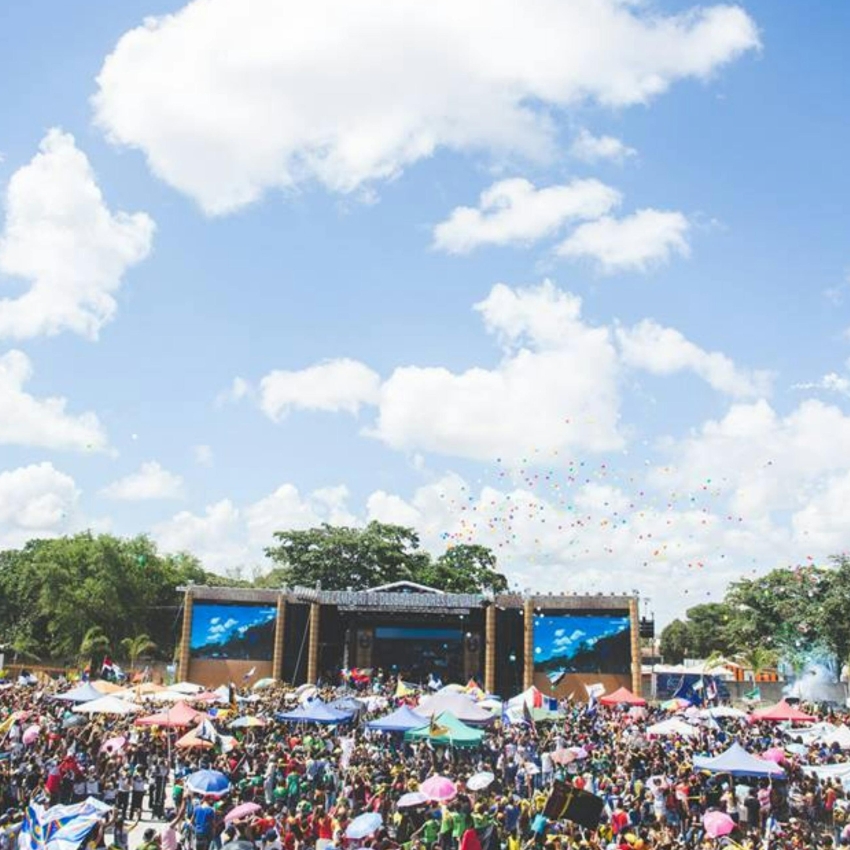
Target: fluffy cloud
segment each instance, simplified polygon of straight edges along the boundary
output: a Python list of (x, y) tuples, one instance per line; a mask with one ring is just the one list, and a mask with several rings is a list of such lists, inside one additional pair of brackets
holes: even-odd
[(642, 209), (619, 220), (608, 216), (581, 225), (557, 247), (557, 254), (565, 258), (594, 260), (600, 272), (607, 274), (625, 271), (646, 271), (653, 266), (667, 262), (675, 253), (687, 257), (690, 251), (686, 236), (690, 224), (681, 212), (667, 212), (650, 209)]
[(361, 405), (372, 404), (377, 400), (381, 378), (373, 371), (359, 362), (347, 359), (338, 359), (325, 362), (300, 371), (272, 371), (260, 381), (260, 407), (273, 420), (282, 420), (292, 409), (357, 413)]
[(101, 491), (107, 498), (124, 501), (138, 501), (178, 499), (184, 497), (184, 483), (182, 477), (165, 469), (156, 461), (144, 462), (138, 470), (110, 484)]
[(610, 136), (595, 136), (585, 128), (582, 128), (574, 140), (570, 148), (570, 154), (574, 157), (588, 163), (595, 163), (606, 160), (621, 164), (628, 158), (636, 155), (637, 151), (623, 143), (620, 139)]
[(19, 297), (0, 299), (0, 336), (21, 339), (68, 330), (95, 340), (102, 326), (112, 319), (116, 310), (115, 294), (127, 269), (149, 255), (155, 223), (144, 213), (111, 213), (106, 205), (85, 154), (76, 147), (73, 137), (54, 128), (45, 136), (33, 161), (13, 174), (5, 196), (6, 226), (0, 237), (0, 273), (30, 281), (31, 287)]
[(628, 366), (659, 375), (667, 375), (684, 370), (691, 370), (702, 378), (715, 389), (734, 397), (758, 397), (768, 393), (770, 382), (769, 374), (762, 372), (747, 372), (739, 369), (731, 359), (719, 352), (708, 352), (688, 340), (677, 330), (661, 326), (648, 318), (631, 328), (618, 328), (616, 334), (621, 350), (622, 360)]
[(29, 359), (22, 351), (12, 350), (0, 357), (0, 444), (10, 444), (55, 449), (92, 450), (104, 450), (107, 446), (107, 437), (96, 415), (90, 412), (74, 415), (66, 412), (66, 399), (59, 397), (38, 399), (24, 391), (24, 385), (32, 377), (33, 369)]
[(71, 477), (55, 469), (51, 463), (45, 462), (0, 472), (0, 542), (5, 547), (21, 546), (29, 538), (53, 536), (66, 530), (69, 516), (75, 512), (80, 493)]
[(224, 213), (256, 200), (266, 189), (317, 181), (334, 191), (349, 192), (371, 181), (388, 178), (440, 148), (542, 154), (554, 149), (553, 110), (590, 100), (613, 107), (647, 102), (681, 78), (704, 78), (760, 43), (754, 22), (739, 6), (715, 5), (668, 17), (649, 7), (619, 0), (544, 0), (531, 8), (517, 0), (492, 5), (478, 0), (436, 3), (324, 0), (309, 4), (282, 4), (275, 0), (195, 0), (176, 13), (151, 19), (122, 37), (100, 71), (94, 105), (97, 122), (114, 142), (142, 150), (155, 174), (192, 197), (209, 213)]
[(795, 384), (793, 388), (801, 390), (812, 390), (812, 389), (835, 393), (846, 396), (850, 396), (850, 378), (840, 375), (835, 372), (829, 372), (816, 381)]
[(467, 253), (483, 245), (528, 244), (555, 233), (571, 220), (595, 219), (607, 213), (621, 202), (621, 196), (617, 191), (595, 179), (577, 180), (570, 183), (537, 189), (530, 181), (522, 178), (513, 178), (496, 182), (481, 194), (478, 207), (459, 207), (453, 210), (449, 217), (434, 228), (434, 248), (451, 253)]

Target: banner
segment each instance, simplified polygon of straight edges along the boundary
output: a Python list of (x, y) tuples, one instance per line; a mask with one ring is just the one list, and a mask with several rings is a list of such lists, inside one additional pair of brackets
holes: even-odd
[(106, 821), (113, 808), (91, 796), (81, 803), (70, 805), (58, 805), (48, 809), (37, 803), (32, 803), (28, 806), (18, 838), (18, 850), (77, 850), (90, 831), (100, 822)]
[(555, 780), (543, 811), (544, 817), (551, 821), (564, 819), (573, 821), (581, 826), (592, 829), (598, 826), (604, 804), (603, 799), (587, 791), (573, 787), (560, 780)]

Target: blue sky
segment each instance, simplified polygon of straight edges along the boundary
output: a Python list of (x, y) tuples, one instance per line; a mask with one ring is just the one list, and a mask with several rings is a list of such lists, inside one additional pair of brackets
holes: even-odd
[(394, 6), (378, 3), (178, 2), (66, 3), (38, 0), (0, 10), (0, 155), (0, 545), (85, 529), (151, 534), (165, 550), (189, 549), (214, 571), (267, 569), (262, 553), (277, 528), (382, 520), (414, 525), (435, 553), (458, 541), (489, 544), (516, 586), (583, 593), (639, 589), (662, 620), (721, 595), (728, 582), (785, 564), (817, 562), (848, 547), (845, 508), (850, 491), (848, 180), (841, 166), (848, 135), (846, 36), (850, 10), (834, 3), (713, 5), (545, 0), (529, 15), (512, 2), (495, 9), (476, 2)]
[(553, 657), (562, 656), (572, 657), (580, 646), (591, 647), (602, 638), (615, 635), (629, 628), (629, 617), (599, 616), (564, 616), (546, 616), (536, 617), (534, 621), (534, 650), (536, 662), (544, 662)]
[(192, 647), (199, 647), (214, 643), (223, 644), (236, 634), (242, 634), (252, 626), (268, 622), (276, 617), (276, 610), (275, 606), (227, 605), (217, 605), (208, 603), (194, 605), (193, 612), (191, 643)]

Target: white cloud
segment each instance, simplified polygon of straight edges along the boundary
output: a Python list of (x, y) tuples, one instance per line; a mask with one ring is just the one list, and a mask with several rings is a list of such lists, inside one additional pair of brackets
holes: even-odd
[(793, 388), (801, 390), (820, 390), (835, 393), (846, 396), (850, 396), (850, 378), (840, 375), (835, 372), (829, 372), (816, 381), (795, 384)]
[(574, 157), (588, 163), (595, 163), (606, 160), (621, 164), (628, 158), (635, 156), (637, 151), (623, 143), (620, 139), (608, 135), (596, 136), (583, 127), (574, 140), (570, 148), (570, 154)]
[(124, 501), (137, 501), (179, 499), (184, 497), (184, 483), (182, 477), (165, 469), (156, 461), (144, 462), (138, 470), (110, 484), (101, 491), (104, 496), (112, 499)]
[(152, 534), (163, 551), (171, 553), (183, 551), (189, 551), (198, 556), (207, 569), (223, 572), (227, 568), (244, 564), (249, 554), (240, 534), (243, 530), (239, 509), (228, 499), (223, 499), (207, 507), (201, 516), (182, 510), (172, 518), (153, 527)]
[(74, 415), (66, 413), (66, 399), (59, 397), (38, 399), (24, 391), (24, 386), (33, 374), (32, 363), (22, 351), (12, 350), (0, 357), (0, 443), (44, 448), (100, 451), (107, 448), (107, 437), (96, 415), (90, 412)]
[(192, 447), (192, 453), (195, 461), (198, 465), (206, 467), (212, 467), (214, 459), (213, 451), (210, 445), (203, 444), (198, 444)]
[(128, 268), (144, 259), (150, 251), (155, 224), (145, 213), (111, 213), (105, 203), (86, 155), (76, 147), (73, 136), (52, 128), (41, 142), (38, 155), (12, 175), (5, 196), (6, 217), (4, 230), (0, 235), (0, 273), (30, 281), (31, 287), (19, 297), (0, 299), (0, 337), (23, 339), (69, 330), (94, 340), (103, 326), (113, 318), (116, 308), (115, 295)]
[(253, 389), (248, 381), (238, 376), (233, 379), (231, 386), (222, 391), (216, 396), (215, 403), (217, 407), (222, 407), (225, 405), (238, 402), (253, 395)]
[(770, 388), (770, 375), (764, 372), (747, 372), (738, 368), (730, 358), (720, 352), (708, 352), (686, 339), (678, 330), (662, 326), (647, 318), (630, 328), (617, 327), (616, 334), (623, 363), (630, 367), (644, 370), (657, 375), (668, 375), (684, 370), (691, 370), (715, 389), (735, 397), (757, 397), (767, 394)]
[(361, 363), (346, 358), (328, 361), (299, 371), (274, 371), (266, 375), (260, 382), (260, 406), (267, 416), (278, 421), (282, 419), (293, 409), (335, 412), (343, 411), (355, 414), (363, 404), (374, 404), (378, 397), (380, 378), (378, 374)]
[(613, 0), (543, 0), (530, 7), (518, 0), (494, 4), (476, 0), (440, 0), (436, 3), (326, 0), (307, 4), (282, 4), (276, 0), (195, 0), (176, 13), (149, 19), (123, 36), (103, 64), (94, 101), (96, 120), (114, 142), (141, 149), (155, 174), (195, 199), (209, 214), (225, 213), (257, 199), (267, 188), (290, 188), (316, 180), (333, 191), (350, 192), (371, 181), (389, 178), (441, 148), (543, 154), (555, 149), (552, 111), (589, 101), (615, 107), (646, 103), (682, 78), (705, 78), (760, 43), (755, 23), (740, 6), (716, 5), (666, 17), (650, 6)]
[(647, 271), (652, 267), (669, 261), (673, 255), (689, 256), (690, 250), (686, 237), (689, 227), (687, 218), (681, 212), (667, 212), (650, 209), (641, 209), (631, 215), (618, 219), (608, 216), (580, 225), (556, 249), (559, 256), (574, 259), (592, 259), (602, 273), (608, 274), (625, 271)]
[(595, 219), (611, 211), (622, 199), (618, 191), (594, 179), (576, 180), (564, 185), (556, 185), (538, 189), (527, 179), (513, 178), (496, 182), (481, 194), (478, 207), (456, 207), (447, 219), (434, 227), (434, 248), (451, 253), (467, 253), (483, 245), (528, 244), (554, 234), (571, 220)]
[(80, 492), (71, 477), (55, 469), (51, 463), (44, 462), (0, 472), (0, 544), (3, 548), (20, 546), (30, 538), (54, 536), (68, 529), (69, 517), (75, 514)]

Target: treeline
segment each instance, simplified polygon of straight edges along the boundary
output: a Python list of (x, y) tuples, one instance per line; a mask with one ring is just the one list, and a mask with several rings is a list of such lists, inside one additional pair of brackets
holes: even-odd
[(162, 554), (147, 536), (120, 538), (113, 535), (85, 533), (54, 539), (30, 541), (20, 549), (0, 551), (0, 645), (8, 663), (49, 661), (67, 664), (87, 663), (91, 656), (105, 654), (136, 661), (140, 656), (172, 659), (179, 635), (181, 595), (175, 589), (189, 583), (225, 586), (283, 587), (320, 585), (326, 589), (362, 589), (405, 579), (455, 592), (497, 591), (507, 589), (506, 577), (496, 571), (496, 558), (487, 547), (465, 545), (452, 547), (436, 558), (423, 550), (413, 529), (373, 522), (364, 528), (324, 526), (304, 531), (282, 531), (275, 534), (275, 544), (267, 549), (271, 569), (244, 577), (238, 564), (224, 576), (206, 571), (197, 557), (189, 553)]
[(698, 605), (688, 609), (684, 619), (676, 619), (663, 630), (660, 639), (660, 651), (666, 663), (680, 663), (683, 658), (736, 657), (753, 669), (770, 667), (781, 661), (799, 673), (814, 656), (832, 656), (840, 665), (850, 661), (850, 560), (842, 555), (833, 557), (826, 566), (809, 565), (795, 568), (776, 569), (762, 577), (737, 581), (731, 584), (722, 602)]

